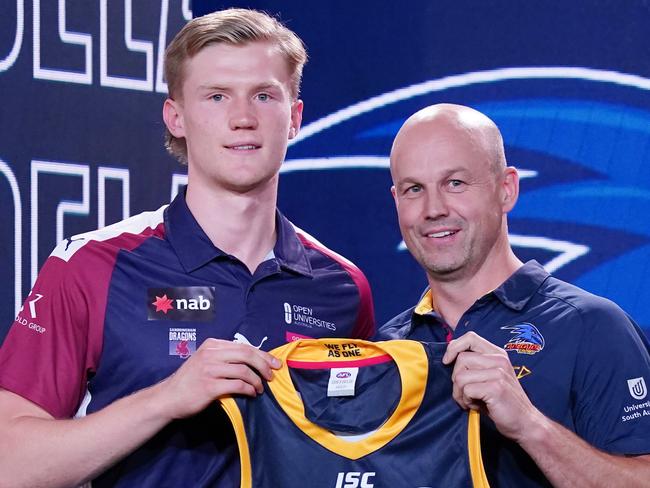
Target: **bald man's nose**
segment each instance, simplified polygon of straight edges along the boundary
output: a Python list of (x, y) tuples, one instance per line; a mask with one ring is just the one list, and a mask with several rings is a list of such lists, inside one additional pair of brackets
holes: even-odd
[(446, 197), (443, 193), (436, 189), (430, 189), (426, 191), (424, 210), (425, 218), (430, 219), (436, 219), (441, 217), (445, 217), (449, 215), (449, 209)]

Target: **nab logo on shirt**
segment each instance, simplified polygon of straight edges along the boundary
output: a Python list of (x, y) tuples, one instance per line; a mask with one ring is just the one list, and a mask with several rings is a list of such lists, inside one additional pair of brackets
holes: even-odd
[(203, 322), (213, 321), (215, 316), (215, 287), (203, 287), (193, 286), (191, 287), (156, 288), (149, 288), (147, 294), (147, 302), (148, 320), (161, 320)]

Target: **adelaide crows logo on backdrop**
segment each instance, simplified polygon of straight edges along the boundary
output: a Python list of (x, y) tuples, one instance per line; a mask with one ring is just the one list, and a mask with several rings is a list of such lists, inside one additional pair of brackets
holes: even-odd
[(517, 325), (500, 327), (503, 330), (510, 330), (510, 333), (515, 335), (502, 347), (507, 351), (514, 351), (520, 354), (532, 355), (542, 350), (545, 344), (545, 340), (539, 331), (533, 324), (527, 323), (522, 323)]
[(378, 321), (382, 323), (414, 302), (426, 284), (424, 274), (403, 245), (389, 188), (391, 184), (388, 157), (393, 138), (404, 120), (417, 110), (434, 103), (449, 102), (472, 106), (492, 117), (503, 133), (508, 161), (519, 169), (522, 182), (518, 204), (509, 216), (510, 241), (521, 260), (536, 259), (557, 276), (617, 302), (645, 328), (650, 327), (650, 309), (643, 304), (650, 302), (650, 275), (640, 263), (650, 262), (650, 221), (645, 213), (650, 203), (650, 145), (650, 79), (610, 71), (567, 67), (518, 67), (454, 75), (398, 89), (357, 103), (304, 126), (291, 146), (280, 186), (280, 206), (297, 225), (306, 225), (327, 244), (356, 262), (366, 273), (372, 284)]

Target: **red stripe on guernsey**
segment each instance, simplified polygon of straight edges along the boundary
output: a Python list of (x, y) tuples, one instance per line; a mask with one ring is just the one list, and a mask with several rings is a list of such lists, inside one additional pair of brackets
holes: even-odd
[(311, 362), (291, 360), (287, 360), (286, 363), (288, 367), (296, 369), (328, 369), (335, 368), (358, 367), (362, 367), (385, 363), (393, 360), (391, 356), (387, 354), (382, 355), (370, 358), (354, 360), (336, 361)]
[[(46, 261), (19, 316), (29, 314), (29, 299), (36, 294), (43, 296), (34, 307), (38, 324), (45, 330), (39, 334), (15, 321), (0, 349), (0, 386), (36, 403), (56, 418), (70, 418), (76, 411), (85, 393), (88, 373), (97, 369), (103, 346), (103, 333), (108, 291), (119, 251), (132, 251), (152, 236), (164, 237), (163, 208), (157, 211), (144, 213), (100, 230), (78, 235), (59, 244)], [(32, 351), (26, 355), (20, 352)]]
[(351, 334), (351, 338), (369, 339), (375, 334), (375, 325), (374, 308), (370, 286), (367, 279), (361, 270), (349, 260), (326, 247), (312, 236), (302, 230), (294, 225), (294, 229), (303, 246), (315, 249), (331, 258), (338, 263), (351, 277), (358, 289), (360, 302), (359, 309), (355, 322), (355, 326)]

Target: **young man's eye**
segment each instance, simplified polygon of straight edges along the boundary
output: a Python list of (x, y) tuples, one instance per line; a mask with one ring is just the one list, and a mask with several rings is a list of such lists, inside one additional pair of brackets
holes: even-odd
[(222, 101), (223, 99), (223, 95), (221, 94), (215, 94), (211, 97), (213, 101)]
[(266, 101), (270, 100), (270, 95), (266, 93), (261, 93), (257, 95), (258, 100), (263, 101), (263, 102)]

